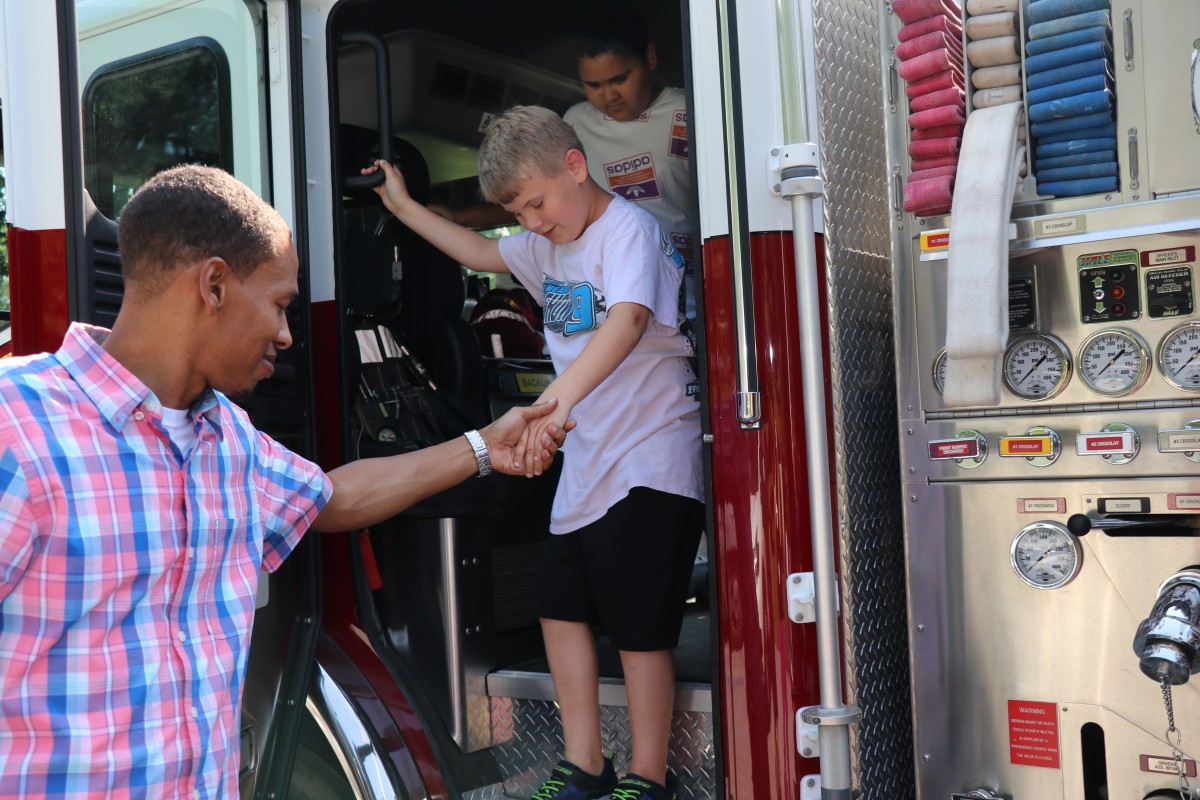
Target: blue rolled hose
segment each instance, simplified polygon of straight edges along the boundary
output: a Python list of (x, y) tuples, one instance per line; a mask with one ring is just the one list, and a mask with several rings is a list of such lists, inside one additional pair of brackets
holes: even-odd
[(1056, 84), (1028, 92), (1026, 98), (1027, 103), (1031, 106), (1045, 102), (1074, 96), (1090, 92), (1103, 90), (1109, 88), (1106, 76), (1102, 75), (1093, 75), (1060, 84)]
[(1069, 131), (1075, 131), (1097, 126), (1113, 120), (1112, 111), (1103, 112), (1052, 120), (1031, 124), (1031, 131), (1035, 137), (1039, 138), (1046, 134), (1054, 134)]
[(1100, 75), (1111, 76), (1108, 59), (1101, 58), (1077, 63), (1060, 68), (1027, 75), (1026, 84), (1028, 90), (1038, 89), (1094, 75)]
[(1089, 139), (1081, 138), (1079, 139), (1047, 143), (1039, 142), (1036, 149), (1036, 158), (1049, 158), (1091, 152), (1116, 151), (1116, 138), (1103, 138)]
[(1038, 194), (1062, 197), (1078, 196), (1116, 191), (1118, 187), (1118, 179), (1113, 177), (1066, 181), (1059, 181), (1037, 184)]
[(1093, 11), (1106, 10), (1110, 8), (1109, 0), (1034, 0), (1029, 4), (1026, 16), (1031, 23), (1040, 23)]
[(1069, 32), (1075, 30), (1099, 25), (1111, 29), (1110, 13), (1106, 11), (1093, 11), (1073, 16), (1056, 19), (1029, 25), (1028, 37), (1031, 41)]
[(1068, 167), (1056, 168), (1038, 171), (1036, 176), (1039, 183), (1047, 183), (1109, 177), (1116, 177), (1118, 173), (1118, 167), (1115, 160), (1102, 163), (1092, 164), (1085, 164)]
[(1035, 172), (1039, 173), (1044, 170), (1075, 166), (1085, 164), (1097, 164), (1116, 160), (1116, 151), (1110, 149), (1087, 152), (1080, 152), (1067, 155), (1035, 159)]
[(1029, 41), (1026, 46), (1027, 57), (1095, 41), (1108, 41), (1110, 30), (1102, 24), (1078, 29), (1044, 38)]
[(1034, 123), (1093, 114), (1105, 111), (1110, 111), (1113, 107), (1113, 97), (1110, 91), (1102, 90), (1043, 102), (1028, 107), (1029, 120)]
[(1111, 53), (1107, 40), (1089, 42), (1028, 57), (1025, 62), (1026, 73), (1031, 76), (1035, 74), (1053, 70), (1073, 64), (1098, 59), (1108, 59)]
[(1043, 135), (1039, 140), (1039, 148), (1052, 143), (1068, 142), (1074, 140), (1107, 139), (1113, 139), (1113, 148), (1115, 146), (1116, 126), (1114, 122), (1099, 127), (1075, 131), (1067, 131), (1057, 134)]

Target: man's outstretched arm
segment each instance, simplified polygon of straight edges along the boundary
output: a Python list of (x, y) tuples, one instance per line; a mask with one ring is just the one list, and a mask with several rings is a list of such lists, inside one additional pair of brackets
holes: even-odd
[[(330, 532), (361, 529), (394, 516), (420, 500), (458, 484), (477, 473), (478, 463), (472, 446), (463, 435), (450, 441), (414, 452), (387, 457), (361, 459), (332, 470), (328, 475), (333, 485), (333, 495), (312, 526), (313, 530)], [(548, 402), (522, 408), (513, 408), (499, 419), (479, 431), (487, 446), (494, 470), (511, 475), (525, 475), (525, 463), (515, 459), (513, 450), (529, 423), (552, 412), (558, 403)], [(552, 425), (542, 438), (543, 463), (548, 467), (575, 421), (569, 421), (561, 428)]]

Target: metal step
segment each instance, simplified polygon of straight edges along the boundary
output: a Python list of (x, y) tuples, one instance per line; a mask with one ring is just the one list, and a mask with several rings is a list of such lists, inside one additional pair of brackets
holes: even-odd
[[(465, 800), (492, 800), (496, 798), (528, 798), (536, 790), (562, 754), (563, 742), (552, 680), (548, 672), (504, 670), (490, 674), (487, 680), (493, 743), (492, 752), (504, 777), (500, 783), (478, 788), (464, 795)], [(709, 800), (716, 797), (711, 684), (681, 683), (677, 685), (668, 764), (674, 776), (673, 788), (680, 800)], [(627, 697), (623, 679), (608, 677), (600, 680), (601, 738), (605, 752), (612, 753), (619, 775), (628, 770), (631, 742)]]

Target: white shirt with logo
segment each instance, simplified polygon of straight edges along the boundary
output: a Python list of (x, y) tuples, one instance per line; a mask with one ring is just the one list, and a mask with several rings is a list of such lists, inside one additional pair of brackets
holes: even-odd
[(578, 426), (567, 436), (563, 469), (552, 509), (551, 533), (570, 533), (600, 518), (636, 485), (703, 501), (698, 383), (688, 356), (694, 355), (688, 339), (678, 331), (678, 296), (683, 259), (647, 212), (616, 196), (605, 211), (575, 241), (557, 245), (530, 231), (499, 240), (500, 254), (511, 271), (542, 303), (548, 351), (559, 375), (580, 355), (607, 317), (607, 310), (622, 302), (634, 302), (651, 310), (651, 319), (639, 343), (614, 371), (571, 411)]
[(684, 93), (677, 88), (665, 88), (636, 120), (616, 121), (586, 101), (572, 106), (563, 117), (572, 125), (584, 146), (591, 177), (605, 189), (637, 204), (653, 215), (685, 260), (686, 312), (689, 319), (695, 319), (695, 303), (693, 254), (697, 252), (696, 229), (686, 212), (691, 207), (693, 191), (688, 162), (687, 110)]

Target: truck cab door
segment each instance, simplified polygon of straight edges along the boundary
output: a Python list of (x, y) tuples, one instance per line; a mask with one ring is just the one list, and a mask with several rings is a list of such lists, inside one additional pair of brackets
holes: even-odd
[[(230, 171), (273, 205), (291, 225), (300, 258), (300, 299), (288, 313), (294, 346), (280, 354), (275, 375), (238, 402), (248, 410), (257, 427), (302, 456), (316, 459), (312, 401), (307, 257), (304, 232), (302, 134), (299, 72), (292, 69), (292, 54), (298, 51), (298, 4), (282, 0), (131, 0), (118, 4), (81, 0), (64, 0), (75, 18), (82, 160), (67, 202), (80, 201), (81, 207), (67, 212), (79, 230), (69, 230), (70, 318), (111, 327), (124, 295), (115, 221), (134, 190), (157, 171), (181, 163), (203, 163)], [(308, 537), (277, 574), (262, 577), (242, 700), (241, 796), (285, 796), (319, 627), (320, 593), (317, 537)]]

